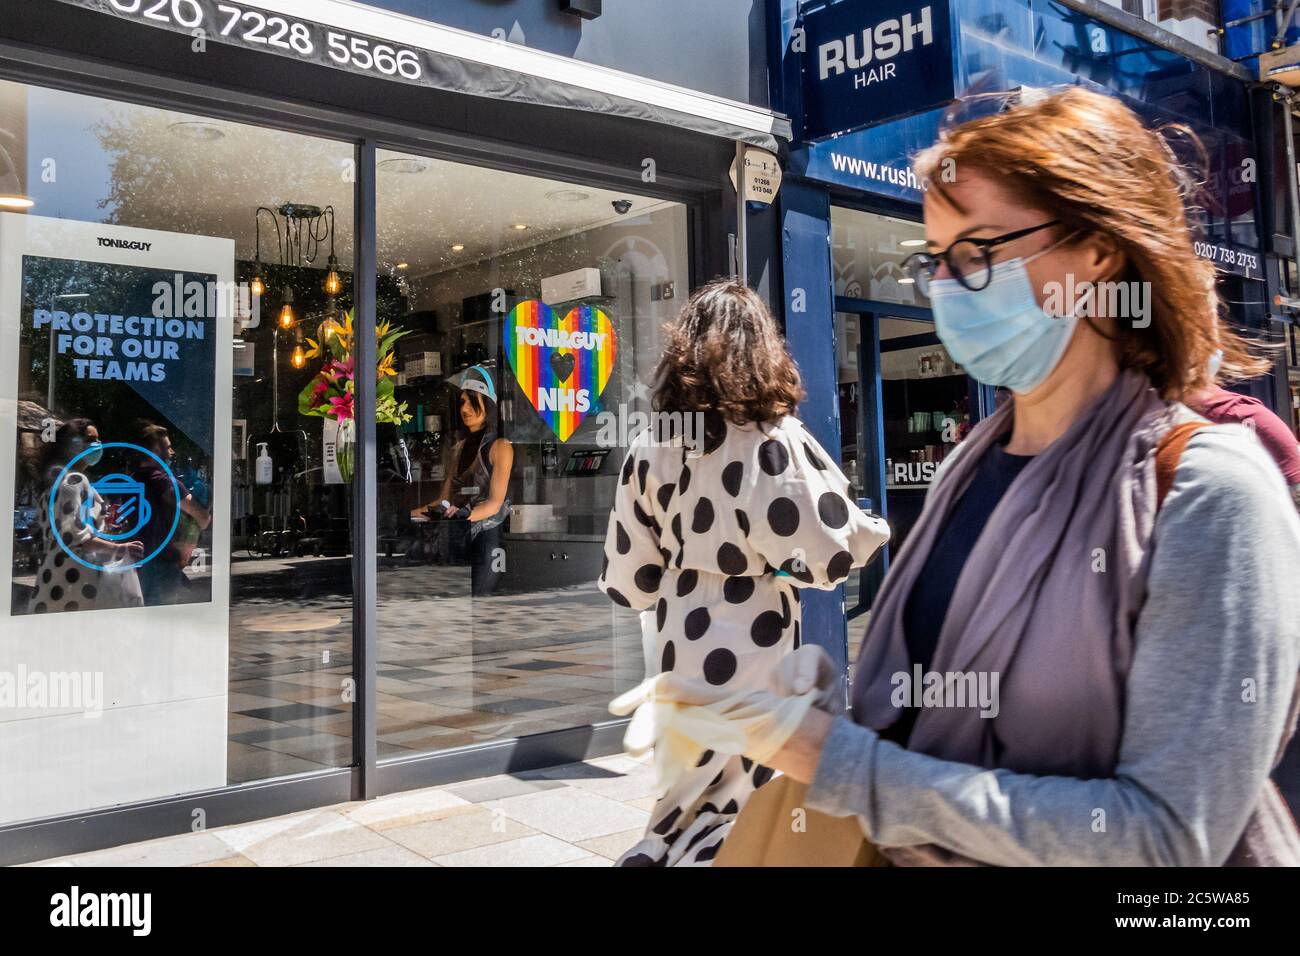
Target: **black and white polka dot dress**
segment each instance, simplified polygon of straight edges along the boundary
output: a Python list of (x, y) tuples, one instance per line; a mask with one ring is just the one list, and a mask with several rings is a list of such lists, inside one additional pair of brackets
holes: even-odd
[[(605, 567), (598, 584), (616, 603), (642, 611), (643, 631), (652, 632), (659, 668), (733, 690), (766, 687), (782, 656), (800, 645), (800, 587), (833, 588), (870, 559), (889, 538), (885, 520), (858, 509), (849, 496), (848, 480), (800, 421), (789, 416), (772, 423), (735, 426), (710, 413), (700, 442), (654, 442), (646, 431), (633, 442), (623, 466), (605, 545)], [(772, 776), (772, 771), (744, 758), (709, 753), (656, 804), (645, 837), (622, 857), (619, 865), (708, 865), (751, 792)]]
[(38, 516), (45, 554), (36, 576), (36, 590), (29, 603), (29, 612), (37, 614), (141, 606), (143, 602), (137, 575), (134, 570), (114, 571), (100, 568), (114, 566), (103, 553), (103, 546), (82, 520), (80, 513), (83, 504), (88, 500), (92, 501), (90, 514), (96, 526), (101, 526), (104, 512), (103, 501), (84, 474), (73, 472), (66, 475), (55, 496), (54, 511), (60, 538), (66, 546), (94, 568), (71, 559), (50, 530), (46, 506), (48, 498), (42, 498)]

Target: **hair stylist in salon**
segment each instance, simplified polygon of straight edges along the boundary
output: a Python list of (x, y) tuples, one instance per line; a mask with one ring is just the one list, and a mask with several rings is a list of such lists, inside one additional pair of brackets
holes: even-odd
[(497, 412), (497, 396), (491, 374), (476, 364), (450, 381), (459, 388), (458, 407), (465, 435), (452, 449), (450, 464), (437, 501), (412, 509), (412, 517), (422, 517), (429, 511), (440, 513), (445, 519), (467, 519), (468, 528), (460, 527), (454, 541), (454, 552), (464, 550), (471, 567), (471, 593), (476, 596), (490, 594), (495, 588), (501, 573), (496, 557), (500, 550), (500, 528), (509, 514), (508, 487), (514, 460), (513, 447), (507, 439), (498, 436), (494, 422)]
[[(1268, 775), (1290, 726), (1300, 647), (1300, 592), (1290, 579), (1300, 562), (1300, 524), (1276, 466), (1248, 429), (1200, 421), (1181, 401), (1212, 380), (1219, 348), (1223, 377), (1247, 377), (1260, 371), (1241, 340), (1219, 318), (1212, 265), (1194, 255), (1180, 172), (1167, 143), (1116, 100), (1074, 88), (961, 125), (920, 157), (928, 249), (908, 264), (932, 304), (939, 338), (971, 376), (1014, 395), (943, 462), (920, 518), (879, 594), (856, 668), (851, 718), (813, 710), (771, 764), (809, 785), (808, 805), (832, 814), (859, 816), (866, 834), (896, 864), (1262, 865), (1298, 862), (1294, 828)], [(916, 664), (925, 671), (999, 678), (995, 717), (975, 706), (918, 707), (897, 689)], [(1149, 283), (1147, 316), (1047, 307), (1052, 291), (1072, 282)]]

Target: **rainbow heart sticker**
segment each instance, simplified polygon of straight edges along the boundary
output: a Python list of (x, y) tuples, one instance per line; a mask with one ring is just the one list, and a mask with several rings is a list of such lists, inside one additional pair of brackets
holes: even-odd
[(598, 308), (584, 305), (573, 308), (561, 320), (547, 304), (537, 300), (527, 300), (515, 306), (507, 317), (505, 329), (506, 349), (509, 362), (520, 388), (546, 423), (561, 441), (567, 441), (588, 415), (600, 408), (599, 400), (612, 373), (616, 351), (616, 338), (610, 318)]

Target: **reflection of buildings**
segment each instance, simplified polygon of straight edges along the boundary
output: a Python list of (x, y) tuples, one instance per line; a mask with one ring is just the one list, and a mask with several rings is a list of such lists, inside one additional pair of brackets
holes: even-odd
[(903, 269), (896, 263), (890, 262), (879, 265), (874, 271), (870, 286), (870, 298), (874, 300), (902, 304), (912, 304), (917, 301), (914, 284), (900, 282), (904, 277)]
[(914, 285), (908, 281), (901, 264), (914, 249), (901, 246), (900, 241), (916, 238), (918, 231), (914, 224), (881, 216), (874, 216), (862, 223), (870, 222), (865, 232), (856, 228), (842, 227), (833, 230), (832, 261), (835, 275), (834, 294), (847, 298), (908, 305), (920, 304)]

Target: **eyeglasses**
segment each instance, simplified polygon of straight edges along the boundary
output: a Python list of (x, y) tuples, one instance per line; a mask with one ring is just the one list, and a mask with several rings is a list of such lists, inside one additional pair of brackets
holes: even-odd
[(910, 255), (901, 266), (915, 282), (922, 295), (929, 297), (931, 285), (941, 264), (946, 266), (949, 273), (965, 288), (971, 291), (980, 291), (988, 286), (992, 278), (992, 254), (994, 250), (1009, 243), (1060, 224), (1060, 220), (1053, 220), (1036, 226), (1011, 232), (993, 238), (965, 238), (958, 240), (942, 251), (935, 253), (920, 252)]

